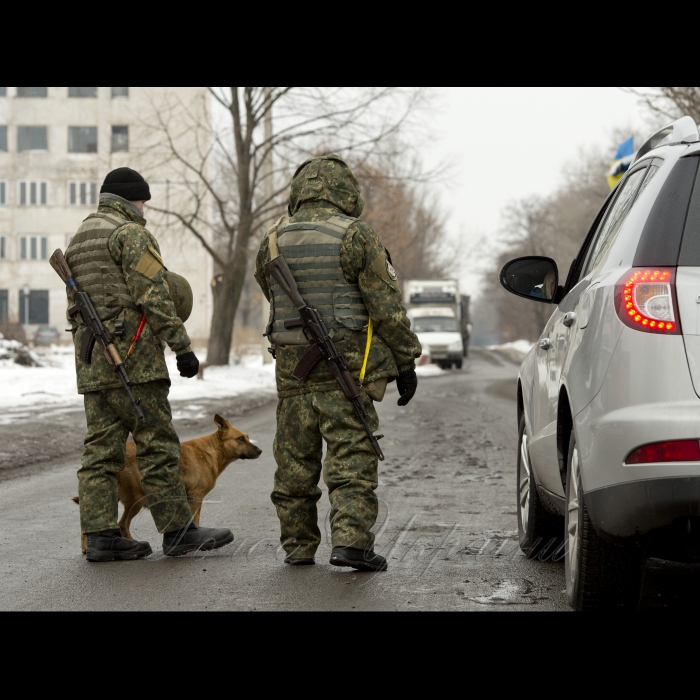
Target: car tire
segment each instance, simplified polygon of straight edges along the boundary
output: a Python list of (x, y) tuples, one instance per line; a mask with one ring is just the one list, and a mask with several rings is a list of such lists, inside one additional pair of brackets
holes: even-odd
[(615, 545), (602, 539), (595, 530), (591, 522), (583, 493), (579, 453), (575, 437), (572, 436), (568, 459), (566, 499), (566, 572), (567, 594), (571, 607), (580, 612), (614, 609), (638, 610), (641, 599), (646, 560), (643, 550), (635, 543)]
[(525, 418), (521, 416), (519, 428), (519, 447), (517, 463), (518, 505), (518, 519), (520, 542), (520, 547), (529, 559), (561, 561), (565, 535), (564, 519), (560, 516), (551, 514), (544, 506), (540, 497), (531, 464)]
[(454, 363), (455, 368), (458, 370), (462, 370), (463, 368), (463, 361), (458, 361)]

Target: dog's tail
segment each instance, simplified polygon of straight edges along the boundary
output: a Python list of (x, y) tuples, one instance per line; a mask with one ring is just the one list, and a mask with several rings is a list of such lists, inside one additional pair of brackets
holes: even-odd
[(71, 500), (77, 505), (81, 504), (80, 503), (80, 498), (78, 497), (76, 497)]

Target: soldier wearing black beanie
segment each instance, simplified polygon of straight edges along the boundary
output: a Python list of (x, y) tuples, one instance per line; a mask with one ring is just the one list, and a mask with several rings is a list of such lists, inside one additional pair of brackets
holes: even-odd
[(151, 195), (149, 185), (139, 173), (132, 169), (126, 167), (115, 170), (108, 174), (101, 189), (101, 194), (113, 194), (132, 202), (141, 201), (151, 201)]
[(149, 556), (153, 551), (148, 543), (123, 538), (118, 519), (118, 474), (124, 465), (124, 453), (130, 433), (136, 443), (141, 483), (150, 511), (163, 538), (164, 555), (176, 557), (192, 552), (214, 551), (234, 541), (231, 530), (202, 528), (192, 522), (198, 512), (190, 507), (179, 466), (181, 449), (168, 399), (171, 383), (164, 352), (166, 345), (175, 353), (179, 375), (192, 380), (199, 372), (199, 362), (169, 289), (168, 276), (156, 238), (146, 228), (142, 202), (151, 200), (149, 185), (138, 172), (124, 167), (109, 173), (102, 186), (98, 210), (83, 222), (64, 254), (79, 288), (91, 298), (97, 314), (113, 336), (118, 353), (125, 358), (130, 339), (143, 330), (142, 338), (132, 346), (135, 350), (129, 369), (131, 387), (147, 418), (143, 426), (136, 418), (132, 407), (106, 356), (96, 351), (88, 362), (82, 349), (94, 342), (86, 325), (73, 322), (78, 392), (84, 395), (88, 431), (79, 477), (81, 528), (85, 538), (85, 552), (89, 562), (133, 561)]

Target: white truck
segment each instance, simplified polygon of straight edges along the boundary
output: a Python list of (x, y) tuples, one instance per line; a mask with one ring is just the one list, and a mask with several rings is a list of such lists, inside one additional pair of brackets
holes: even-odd
[(454, 367), (462, 370), (464, 358), (468, 357), (469, 342), (472, 328), (470, 321), (469, 309), (470, 297), (460, 295), (458, 280), (442, 280), (420, 281), (407, 281), (404, 286), (404, 301), (413, 330), (418, 336), (424, 348), (430, 355), (432, 363), (447, 369)]

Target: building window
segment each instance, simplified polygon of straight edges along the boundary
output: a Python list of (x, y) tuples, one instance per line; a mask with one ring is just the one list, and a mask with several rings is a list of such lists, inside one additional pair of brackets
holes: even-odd
[(0, 126), (0, 152), (8, 152), (7, 131), (7, 126)]
[(129, 148), (129, 126), (112, 126), (112, 152), (128, 152)]
[(17, 96), (19, 97), (42, 98), (46, 98), (48, 94), (48, 87), (17, 87)]
[(7, 87), (0, 87), (0, 97), (6, 97), (7, 91)]
[(69, 182), (69, 202), (71, 206), (93, 206), (97, 204), (97, 183), (93, 182)]
[(97, 127), (69, 127), (69, 153), (97, 153)]
[(0, 206), (7, 206), (7, 199), (8, 187), (6, 181), (0, 181)]
[(48, 204), (48, 186), (47, 182), (39, 182), (23, 181), (18, 183), (18, 200), (20, 206), (40, 206)]
[(20, 260), (48, 260), (48, 237), (41, 237), (33, 236), (31, 237), (24, 237), (20, 238)]
[(69, 87), (69, 97), (92, 98), (96, 98), (98, 87)]
[(47, 127), (26, 127), (20, 126), (18, 129), (18, 151), (22, 152), (35, 151), (48, 151), (48, 140)]
[(22, 289), (20, 292), (20, 307), (19, 311), (20, 321), (22, 324), (37, 325), (49, 324), (49, 291), (31, 291), (27, 297)]
[(129, 98), (129, 87), (112, 87), (112, 98)]
[(8, 316), (9, 294), (7, 290), (0, 290), (0, 325), (5, 325), (8, 321)]
[(6, 260), (7, 258), (7, 238), (5, 237), (0, 237), (0, 260)]

